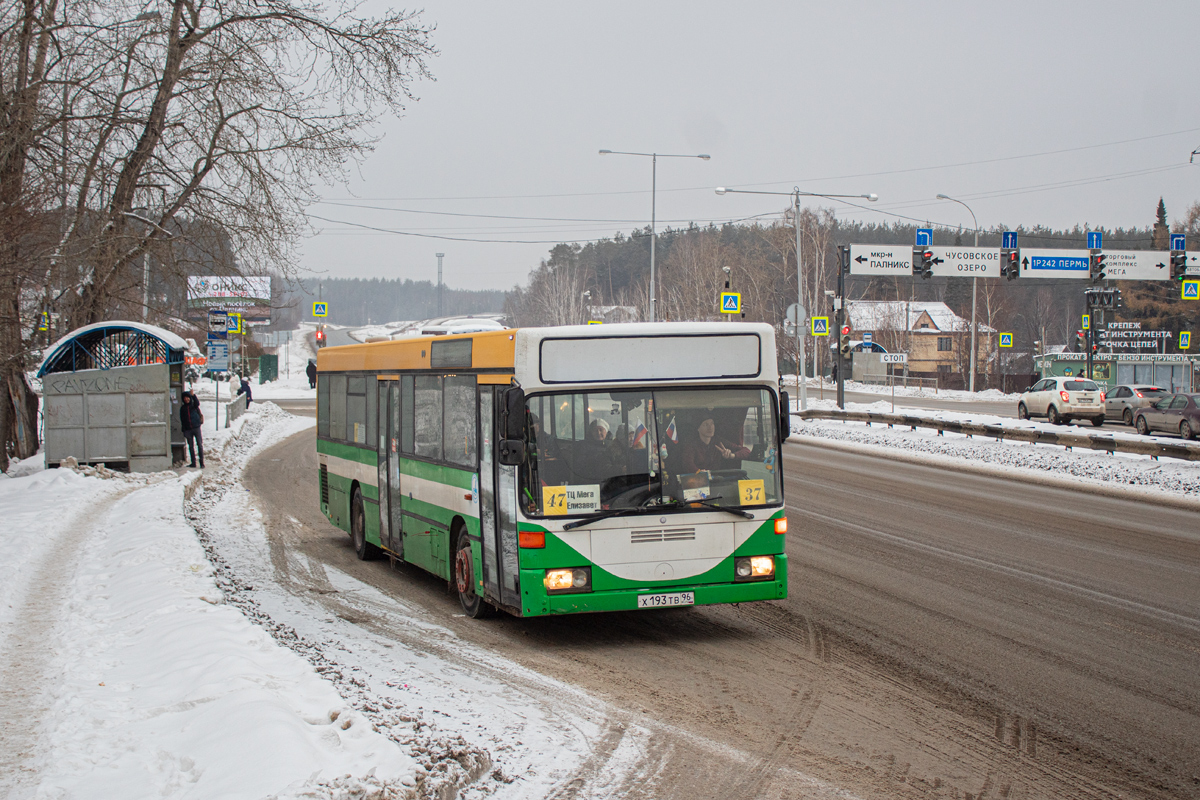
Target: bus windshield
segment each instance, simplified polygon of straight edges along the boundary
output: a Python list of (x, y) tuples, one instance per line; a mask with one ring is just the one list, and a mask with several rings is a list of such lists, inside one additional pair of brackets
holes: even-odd
[(527, 516), (579, 516), (616, 510), (645, 508), (649, 514), (672, 508), (699, 511), (707, 506), (746, 507), (779, 505), (782, 497), (778, 465), (778, 439), (772, 393), (760, 388), (695, 389), (594, 391), (532, 396), (527, 399), (526, 459), (521, 470), (521, 502)]

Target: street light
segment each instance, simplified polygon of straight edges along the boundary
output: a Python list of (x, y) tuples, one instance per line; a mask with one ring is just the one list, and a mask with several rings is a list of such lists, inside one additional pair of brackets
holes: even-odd
[(731, 193), (789, 196), (794, 197), (794, 217), (797, 257), (797, 308), (798, 312), (795, 327), (798, 352), (797, 375), (800, 409), (804, 411), (807, 407), (806, 383), (803, 377), (805, 370), (805, 350), (803, 322), (800, 318), (799, 309), (803, 308), (803, 286), (801, 269), (802, 259), (800, 220), (800, 196), (835, 199), (865, 199), (871, 202), (878, 201), (878, 195), (873, 193), (856, 195), (803, 192), (796, 187), (792, 192), (778, 192), (730, 189), (725, 187), (718, 187), (714, 190), (719, 196)]
[(648, 157), (652, 157), (652, 227), (650, 273), (650, 322), (657, 322), (656, 303), (656, 273), (655, 268), (656, 246), (656, 170), (657, 158), (697, 158), (708, 161), (712, 157), (708, 154), (671, 154), (616, 151), (601, 148), (599, 155), (626, 155)]
[[(971, 325), (971, 344), (969, 386), (969, 391), (974, 392), (976, 365), (976, 298), (977, 276), (972, 276), (972, 298)], [(974, 246), (979, 247), (979, 226), (973, 211), (965, 202), (944, 194), (938, 193), (935, 199), (947, 200), (958, 203), (967, 209), (971, 214), (975, 227)]]

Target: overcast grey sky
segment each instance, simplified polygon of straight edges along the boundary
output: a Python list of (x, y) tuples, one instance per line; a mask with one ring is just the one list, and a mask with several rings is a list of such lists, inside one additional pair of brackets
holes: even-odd
[(712, 160), (659, 159), (657, 203), (659, 227), (773, 215), (776, 220), (789, 199), (715, 194), (717, 186), (788, 192), (877, 193), (881, 199), (864, 209), (827, 201), (843, 218), (885, 222), (888, 212), (970, 229), (971, 217), (960, 205), (934, 199), (938, 192), (961, 198), (973, 208), (981, 227), (1028, 225), (1129, 227), (1151, 225), (1160, 195), (1173, 221), (1200, 197), (1200, 164), (1188, 165), (1189, 152), (1200, 147), (1200, 68), (1190, 49), (1200, 22), (1200, 2), (929, 2), (492, 2), (432, 1), (423, 8), (440, 55), (430, 63), (437, 81), (420, 83), (405, 118), (384, 120), (382, 142), (350, 185), (327, 187), (323, 203), (310, 209), (318, 235), (304, 242), (300, 265), (313, 276), (435, 279), (437, 251), (445, 253), (445, 282), (455, 288), (507, 288), (524, 280), (556, 241), (588, 241), (650, 224), (651, 161), (647, 158), (597, 155), (599, 149), (711, 154)]

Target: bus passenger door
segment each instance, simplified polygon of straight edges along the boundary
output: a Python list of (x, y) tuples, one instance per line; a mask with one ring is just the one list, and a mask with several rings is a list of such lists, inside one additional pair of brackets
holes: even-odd
[(390, 549), (390, 535), (389, 526), (390, 522), (388, 481), (389, 471), (389, 454), (391, 443), (388, 421), (390, 420), (390, 411), (388, 386), (391, 382), (375, 380), (378, 395), (376, 428), (377, 434), (377, 455), (379, 534), (382, 545)]
[(500, 599), (499, 566), (496, 532), (495, 461), (496, 444), (495, 429), (495, 388), (489, 385), (480, 385), (479, 390), (479, 410), (480, 452), (479, 465), (480, 495), (479, 499), (480, 519), (482, 576), (487, 596)]
[(403, 507), (402, 494), (402, 480), (400, 466), (401, 449), (400, 445), (401, 427), (402, 399), (398, 380), (387, 381), (388, 389), (388, 417), (387, 421), (388, 443), (388, 486), (390, 521), (390, 538), (389, 549), (399, 556), (403, 555), (402, 512)]

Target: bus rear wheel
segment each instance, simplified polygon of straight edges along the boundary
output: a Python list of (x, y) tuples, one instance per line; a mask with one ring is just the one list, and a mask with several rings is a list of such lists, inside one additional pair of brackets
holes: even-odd
[(373, 560), (379, 555), (379, 549), (366, 540), (365, 527), (365, 510), (360, 490), (355, 487), (351, 502), (351, 537), (358, 559), (364, 561)]
[(493, 608), (476, 592), (477, 586), (474, 574), (474, 565), (470, 539), (465, 529), (459, 528), (454, 563), (454, 586), (465, 614), (471, 618), (478, 619), (492, 616)]

